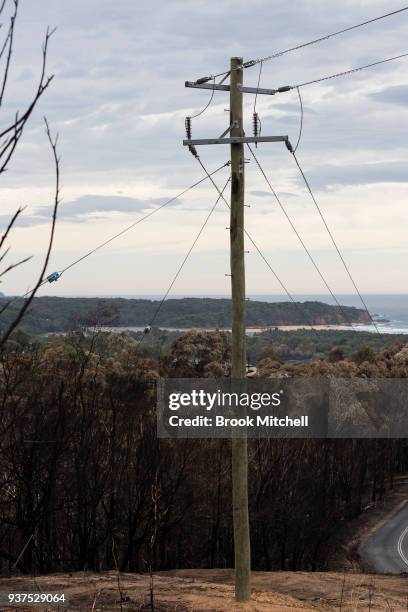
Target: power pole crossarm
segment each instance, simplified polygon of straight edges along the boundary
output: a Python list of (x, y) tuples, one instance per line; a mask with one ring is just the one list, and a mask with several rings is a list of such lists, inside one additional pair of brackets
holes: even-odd
[[(187, 139), (183, 140), (183, 146), (200, 145), (225, 144), (240, 144), (251, 143), (274, 142), (281, 142), (288, 143), (288, 136), (262, 136), (252, 137), (236, 136), (232, 136), (232, 128), (231, 131), (231, 137), (226, 137), (220, 136), (219, 138), (205, 139)], [(229, 127), (224, 133), (226, 134), (230, 129)]]
[[(272, 89), (253, 87), (243, 87), (242, 85), (238, 85), (238, 88), (244, 93), (251, 93), (257, 95), (261, 94), (268, 95), (274, 95), (277, 93), (283, 93), (291, 90), (295, 88), (294, 86), (284, 86), (277, 89)], [(228, 85), (205, 83), (201, 83), (198, 81), (194, 82), (186, 81), (185, 83), (185, 87), (192, 88), (205, 89), (223, 91), (230, 91), (230, 86)]]
[[(185, 81), (185, 87), (191, 88), (224, 91), (230, 91), (230, 85), (213, 84), (209, 83), (202, 84), (195, 82)], [(275, 95), (279, 91), (275, 89), (270, 89), (260, 88), (259, 90), (255, 87), (245, 87), (239, 86), (239, 88), (242, 92), (247, 93), (271, 95)]]

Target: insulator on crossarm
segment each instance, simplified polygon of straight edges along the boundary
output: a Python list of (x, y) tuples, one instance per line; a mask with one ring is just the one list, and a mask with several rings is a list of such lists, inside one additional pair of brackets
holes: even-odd
[(259, 122), (258, 113), (254, 112), (253, 115), (253, 135), (254, 137), (258, 137), (259, 129)]
[(191, 140), (192, 131), (191, 128), (191, 117), (186, 117), (185, 120), (186, 138), (189, 140)]
[[(260, 125), (259, 116), (257, 112), (254, 112), (253, 115), (253, 135), (255, 138), (259, 137), (260, 133)], [(257, 147), (257, 143), (255, 143), (256, 148)]]

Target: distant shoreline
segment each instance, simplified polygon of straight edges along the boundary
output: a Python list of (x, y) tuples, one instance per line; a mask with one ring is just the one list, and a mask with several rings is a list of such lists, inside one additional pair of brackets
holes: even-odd
[[(358, 323), (353, 326), (349, 325), (326, 324), (309, 326), (311, 325), (297, 324), (299, 325), (283, 325), (258, 327), (247, 326), (246, 331), (247, 335), (253, 335), (275, 330), (286, 331), (292, 331), (305, 330), (309, 331), (312, 329), (319, 331), (349, 331), (358, 330)], [(184, 333), (192, 331), (201, 332), (227, 332), (231, 333), (231, 328), (211, 327), (185, 327), (187, 328), (175, 327), (157, 326), (157, 328), (163, 331)], [(115, 332), (119, 333), (124, 331), (143, 332), (145, 328), (137, 326), (102, 326), (97, 329), (104, 332)]]
[[(314, 325), (300, 324), (275, 325), (263, 326), (254, 326), (248, 325), (246, 328), (246, 335), (251, 336), (277, 330), (285, 332), (298, 331), (302, 330), (309, 331), (313, 330), (318, 331), (351, 331), (373, 333), (377, 333), (377, 331), (370, 323), (354, 323), (353, 325), (329, 324), (318, 324)], [(217, 331), (231, 333), (231, 327), (204, 327), (200, 326), (188, 327), (157, 326), (161, 331), (186, 333), (191, 331), (202, 332), (213, 332)], [(391, 322), (384, 319), (374, 319), (381, 333), (393, 335), (408, 335), (408, 328), (401, 328), (393, 327)], [(146, 327), (138, 326), (102, 326), (98, 329), (108, 332), (121, 332), (126, 331), (143, 332)], [(383, 324), (391, 323), (390, 327)]]
[[(361, 324), (347, 325), (328, 324), (308, 326), (309, 325), (280, 325), (276, 326), (254, 327), (248, 326), (246, 329), (246, 336), (252, 336), (277, 330), (285, 332), (294, 332), (302, 330), (309, 331), (351, 331), (371, 333), (376, 333), (376, 330), (368, 325)], [(185, 327), (187, 328), (158, 326), (156, 329), (167, 332), (187, 333), (192, 331), (197, 332), (222, 332), (231, 333), (231, 328), (211, 327)], [(146, 328), (141, 326), (98, 326), (97, 329), (102, 332), (111, 333), (131, 332), (140, 333), (144, 332)], [(408, 335), (408, 329), (396, 329), (391, 327), (387, 329), (380, 329), (381, 333), (393, 335)], [(54, 331), (41, 334), (46, 337), (53, 336), (63, 336), (69, 333), (69, 331)], [(90, 330), (95, 328), (87, 328)]]

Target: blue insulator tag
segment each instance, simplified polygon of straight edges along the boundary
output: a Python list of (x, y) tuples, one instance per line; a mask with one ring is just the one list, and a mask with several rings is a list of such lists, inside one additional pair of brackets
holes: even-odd
[(60, 274), (58, 272), (54, 272), (47, 277), (47, 281), (51, 283), (56, 281), (60, 278)]

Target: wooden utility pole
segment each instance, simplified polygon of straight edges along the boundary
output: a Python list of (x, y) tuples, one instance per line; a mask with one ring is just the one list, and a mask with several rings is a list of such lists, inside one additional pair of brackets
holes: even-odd
[[(230, 251), (232, 302), (232, 368), (231, 377), (236, 380), (244, 380), (246, 376), (245, 319), (245, 275), (244, 246), (244, 171), (245, 167), (244, 144), (231, 144), (231, 202), (230, 225)], [(250, 577), (250, 541), (248, 507), (248, 464), (247, 437), (232, 439), (232, 473), (235, 570), (235, 596), (237, 601), (244, 602), (250, 599), (251, 592)], [(230, 90), (230, 116), (231, 136), (243, 137), (243, 95), (240, 88), (243, 82), (242, 58), (233, 57), (231, 61)]]
[[(192, 139), (191, 118), (186, 117), (186, 127), (187, 137), (182, 144), (188, 147), (191, 153), (199, 160), (195, 145), (231, 145), (231, 182), (230, 251), (232, 298), (232, 367), (231, 378), (239, 383), (240, 387), (244, 386), (246, 379), (245, 318), (245, 273), (244, 250), (244, 174), (245, 168), (244, 147), (245, 143), (285, 142), (287, 147), (289, 143), (288, 136), (260, 136), (256, 134), (245, 137), (243, 127), (243, 93), (271, 95), (275, 95), (277, 90), (243, 86), (243, 59), (234, 56), (231, 60), (229, 85), (223, 84), (227, 77), (222, 78), (221, 83), (215, 84), (215, 77), (204, 77), (193, 82), (185, 81), (185, 87), (208, 89), (215, 91), (230, 91), (230, 125), (218, 138)], [(250, 572), (250, 540), (248, 502), (248, 464), (247, 437), (232, 439), (232, 471), (235, 568), (235, 596), (237, 601), (242, 602), (248, 601), (251, 595)], [(223, 197), (218, 187), (214, 184), (219, 194)], [(214, 78), (214, 83), (208, 83)]]

